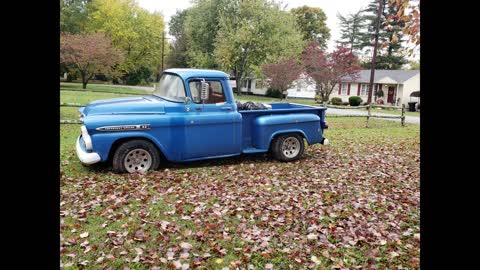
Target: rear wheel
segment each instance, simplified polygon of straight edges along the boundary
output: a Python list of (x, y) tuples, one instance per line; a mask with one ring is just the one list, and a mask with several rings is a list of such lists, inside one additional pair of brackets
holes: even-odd
[(113, 157), (112, 165), (114, 170), (121, 173), (127, 172), (132, 173), (138, 172), (139, 173), (143, 173), (150, 170), (155, 170), (159, 167), (160, 163), (160, 157), (159, 152), (153, 144), (147, 141), (143, 140), (132, 140), (126, 142), (122, 144), (117, 148)]
[(299, 159), (303, 155), (304, 151), (304, 142), (303, 137), (297, 134), (283, 134), (275, 138), (272, 144), (272, 152), (274, 156), (277, 160), (284, 161), (293, 161)]

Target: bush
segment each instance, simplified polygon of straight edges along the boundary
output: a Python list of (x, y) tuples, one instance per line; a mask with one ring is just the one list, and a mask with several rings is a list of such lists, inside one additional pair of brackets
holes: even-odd
[(278, 98), (282, 98), (282, 92), (279, 90), (269, 88), (266, 92), (265, 96), (269, 97)]
[(362, 103), (363, 99), (362, 101), (361, 97), (357, 96), (353, 96), (349, 97), (349, 102), (350, 106), (358, 106)]
[(148, 68), (142, 66), (136, 71), (129, 74), (128, 75), (126, 82), (127, 85), (138, 85), (142, 83), (143, 80), (143, 83), (147, 82), (152, 73)]
[(380, 105), (384, 105), (384, 100), (383, 99), (379, 99), (375, 102)]
[(379, 97), (383, 97), (384, 95), (384, 94), (383, 90), (379, 89), (377, 92), (376, 96)]
[(331, 97), (331, 101), (330, 99), (331, 104), (336, 105), (342, 105), (342, 99), (337, 97), (333, 97), (332, 99)]

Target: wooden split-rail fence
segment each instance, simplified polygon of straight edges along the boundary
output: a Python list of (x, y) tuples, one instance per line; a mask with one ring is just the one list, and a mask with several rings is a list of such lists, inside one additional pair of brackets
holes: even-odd
[[(401, 119), (401, 125), (405, 127), (405, 105), (399, 106), (389, 106), (373, 104), (362, 106), (343, 106), (327, 105), (323, 105), (328, 108), (345, 109), (367, 109), (367, 115), (361, 114), (344, 114), (332, 115), (328, 115), (328, 117), (366, 117), (366, 127), (369, 127), (370, 119), (373, 118), (397, 119)], [(372, 108), (378, 108), (387, 109), (400, 110), (402, 115), (384, 115), (372, 114), (371, 111)]]
[[(359, 114), (354, 114), (332, 115), (328, 115), (328, 117), (366, 117), (366, 127), (369, 127), (370, 119), (373, 118), (386, 118), (401, 119), (401, 125), (405, 127), (405, 106), (403, 103), (401, 107), (397, 106), (389, 106), (373, 104), (370, 104), (365, 106), (346, 106), (324, 105), (328, 108), (345, 109), (367, 109), (368, 112), (367, 115)], [(401, 110), (401, 115), (376, 115), (371, 113), (371, 108), (393, 109), (397, 110)], [(120, 94), (137, 95), (143, 95), (145, 94), (133, 93), (124, 93), (103, 91), (87, 90), (71, 90), (67, 90), (68, 91), (97, 92), (108, 93)], [(79, 120), (61, 119), (59, 124), (82, 124), (83, 122)], [(75, 103), (68, 103), (62, 102), (59, 107), (83, 107), (87, 105)]]

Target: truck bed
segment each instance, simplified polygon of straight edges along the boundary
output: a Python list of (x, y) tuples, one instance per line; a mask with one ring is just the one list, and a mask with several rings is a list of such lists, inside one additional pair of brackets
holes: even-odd
[(288, 125), (293, 129), (296, 125), (294, 121), (295, 117), (291, 114), (314, 114), (319, 116), (321, 125), (323, 126), (325, 122), (325, 107), (316, 107), (307, 105), (292, 103), (269, 103), (272, 107), (271, 109), (257, 110), (241, 110), (237, 111), (242, 114), (242, 133), (243, 141), (242, 143), (243, 153), (264, 152), (263, 146), (259, 148), (259, 143), (254, 142), (252, 137), (260, 138), (263, 136), (253, 136), (258, 131), (255, 125), (255, 119), (264, 115), (279, 115), (278, 119), (283, 120), (288, 119), (292, 119), (292, 123), (283, 125)]

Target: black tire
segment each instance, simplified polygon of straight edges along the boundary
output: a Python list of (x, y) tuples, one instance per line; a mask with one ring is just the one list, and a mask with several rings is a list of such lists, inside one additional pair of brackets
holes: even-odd
[[(303, 155), (305, 147), (304, 144), (304, 140), (302, 136), (298, 134), (290, 133), (292, 134), (284, 134), (280, 135), (273, 140), (272, 145), (272, 153), (275, 159), (286, 162), (297, 160)], [(282, 151), (282, 146), (285, 144), (289, 144), (293, 149)], [(290, 154), (286, 153), (290, 152)], [(298, 146), (297, 144), (298, 141)]]
[[(126, 172), (131, 173), (138, 172), (142, 173), (151, 170), (155, 170), (159, 168), (160, 162), (160, 154), (156, 147), (151, 143), (145, 140), (136, 139), (134, 140), (128, 141), (121, 144), (115, 151), (112, 162), (112, 166), (114, 170), (119, 173), (124, 173)], [(127, 165), (131, 168), (127, 168), (126, 165), (130, 159), (128, 159), (127, 155), (131, 156), (134, 155), (139, 155), (138, 159), (142, 158), (138, 161), (138, 166), (132, 163), (133, 164)], [(146, 155), (145, 164), (143, 161)], [(148, 158), (148, 154), (149, 154), (151, 158)], [(136, 160), (136, 156), (132, 158)], [(144, 157), (141, 157), (142, 154)]]

